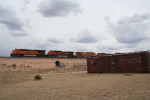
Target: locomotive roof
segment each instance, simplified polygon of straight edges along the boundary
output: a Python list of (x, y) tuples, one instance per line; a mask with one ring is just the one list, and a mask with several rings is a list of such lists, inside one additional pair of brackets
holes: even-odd
[(94, 52), (75, 52), (78, 53), (96, 53)]
[(59, 51), (55, 50), (51, 50), (49, 51), (58, 52), (74, 52), (72, 51)]
[(29, 49), (14, 49), (17, 50), (25, 50), (30, 51), (28, 50), (33, 51), (44, 51), (45, 52), (47, 50), (37, 50), (33, 49), (35, 50)]

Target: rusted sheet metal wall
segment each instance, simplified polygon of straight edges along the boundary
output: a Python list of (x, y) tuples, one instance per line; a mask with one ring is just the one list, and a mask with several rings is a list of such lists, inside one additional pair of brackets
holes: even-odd
[[(142, 54), (143, 58), (147, 58), (142, 60), (144, 61), (142, 62), (145, 62), (143, 64), (145, 73), (146, 72), (150, 72), (150, 52), (145, 53), (147, 54), (144, 53)], [(145, 68), (145, 66), (146, 66), (146, 67)]]
[(142, 53), (138, 53), (124, 54), (120, 55), (106, 56), (98, 58), (88, 58), (87, 61), (87, 66), (88, 70), (87, 71), (91, 73), (103, 73), (101, 72), (108, 73), (123, 73), (132, 72), (136, 73), (145, 72), (150, 72), (150, 53), (148, 52), (140, 52)]
[(143, 69), (142, 62), (142, 58), (141, 54), (131, 54), (130, 57), (131, 55), (130, 62), (130, 72), (138, 72), (136, 73), (141, 72), (143, 71), (142, 67)]
[(101, 57), (99, 58), (98, 59), (98, 63), (97, 61), (98, 65), (100, 74), (101, 73), (106, 72), (107, 73), (109, 69), (108, 68), (108, 64), (107, 59), (109, 58), (105, 57)]
[(119, 55), (118, 58), (119, 72), (142, 72), (142, 58), (141, 54), (129, 54), (127, 55)]
[(118, 56), (108, 56), (108, 63), (109, 67), (108, 65), (109, 71), (111, 73), (117, 73), (118, 71)]
[(88, 73), (99, 73), (100, 67), (96, 67), (98, 66), (98, 59), (94, 58), (88, 58), (87, 61), (87, 69)]
[(147, 61), (148, 59), (147, 65), (147, 69), (150, 73), (150, 53), (147, 53)]
[(121, 55), (119, 56), (118, 57), (118, 62), (119, 72), (123, 73), (128, 72), (130, 72), (130, 56), (128, 55), (129, 56), (125, 55)]

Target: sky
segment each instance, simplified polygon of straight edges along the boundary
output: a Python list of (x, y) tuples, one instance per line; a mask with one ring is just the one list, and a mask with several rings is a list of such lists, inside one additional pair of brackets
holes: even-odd
[(130, 52), (150, 50), (150, 0), (10, 0), (0, 0), (0, 56), (9, 56), (13, 49), (31, 49), (46, 50), (46, 54), (50, 50), (68, 51), (81, 52), (109, 53), (122, 52)]

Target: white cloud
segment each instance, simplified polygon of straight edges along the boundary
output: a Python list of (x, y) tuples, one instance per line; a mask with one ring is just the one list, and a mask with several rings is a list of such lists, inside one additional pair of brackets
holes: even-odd
[(25, 26), (25, 25), (22, 20), (20, 20), (17, 16), (17, 15), (16, 11), (12, 8), (6, 8), (1, 5), (0, 6), (0, 13), (1, 11), (0, 16), (0, 23), (4, 25), (8, 28), (11, 35), (11, 36), (15, 36), (20, 37), (29, 35), (23, 30), (23, 26)]
[(39, 4), (38, 7), (38, 12), (42, 14), (42, 16), (47, 17), (54, 17), (59, 16), (63, 17), (61, 16), (66, 16), (70, 14), (70, 13), (74, 13), (74, 14), (82, 12), (82, 8), (81, 10), (80, 5), (76, 0), (62, 0), (64, 1), (60, 0), (45, 0)]
[(48, 37), (48, 42), (55, 44), (59, 44), (64, 42), (60, 39), (56, 37)]
[(29, 35), (25, 32), (21, 31), (11, 31), (11, 36), (18, 37), (24, 36), (28, 36)]
[(89, 30), (85, 29), (82, 31), (80, 31), (82, 32), (78, 34), (77, 38), (71, 38), (70, 40), (71, 42), (84, 43), (94, 43), (99, 41), (101, 40), (97, 37), (99, 36), (96, 36), (92, 35), (92, 34)]
[(124, 17), (120, 19), (115, 23), (113, 23), (111, 22), (111, 18), (109, 16), (105, 16), (105, 20), (108, 26), (108, 28), (111, 34), (115, 36), (116, 40), (121, 43), (132, 44), (136, 44), (140, 43), (140, 42), (148, 39), (148, 38), (145, 33), (148, 31), (149, 27), (150, 21), (146, 21), (150, 19), (149, 14), (145, 14), (141, 15), (137, 14), (135, 14), (131, 17)]
[(55, 48), (55, 46), (59, 46), (59, 44), (63, 43), (59, 38), (53, 37), (43, 38), (40, 36), (36, 36), (33, 38), (31, 43), (26, 43), (29, 45), (31, 45), (35, 47), (35, 48), (42, 49), (46, 49), (47, 51), (48, 48), (53, 49), (51, 48)]
[(0, 6), (0, 13), (1, 11), (0, 16), (0, 23), (1, 23), (7, 26), (9, 28), (7, 29), (14, 30), (22, 30), (22, 28), (24, 25), (22, 21), (16, 16), (16, 13), (14, 9), (12, 8), (6, 8), (1, 5)]
[(21, 0), (25, 3), (21, 6), (21, 10), (24, 11), (28, 10), (27, 9), (27, 7), (26, 6), (31, 2), (28, 0)]

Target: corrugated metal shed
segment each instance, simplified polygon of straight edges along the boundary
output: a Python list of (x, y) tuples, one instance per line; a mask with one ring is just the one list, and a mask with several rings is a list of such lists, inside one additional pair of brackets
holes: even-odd
[(97, 58), (88, 58), (87, 61), (87, 72), (90, 73), (125, 73), (129, 72), (138, 73), (142, 73), (142, 72), (146, 73), (150, 72), (150, 53), (147, 51), (143, 52), (140, 52), (128, 53), (116, 55), (109, 56), (105, 56)]

